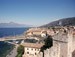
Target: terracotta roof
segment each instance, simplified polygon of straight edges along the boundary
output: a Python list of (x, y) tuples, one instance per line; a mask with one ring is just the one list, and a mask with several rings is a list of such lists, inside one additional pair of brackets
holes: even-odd
[(41, 48), (44, 44), (32, 43), (22, 43), (24, 44), (20, 44), (26, 47), (35, 48)]

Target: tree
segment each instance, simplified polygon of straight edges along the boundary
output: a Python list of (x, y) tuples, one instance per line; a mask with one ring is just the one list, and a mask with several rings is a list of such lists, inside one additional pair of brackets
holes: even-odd
[(42, 52), (48, 48), (49, 48), (53, 45), (53, 41), (51, 36), (47, 36), (49, 37), (44, 40), (45, 44), (44, 44), (42, 48), (41, 46), (41, 50)]
[(17, 49), (17, 53), (18, 53), (16, 57), (22, 57), (22, 56), (24, 52), (24, 48), (21, 44)]

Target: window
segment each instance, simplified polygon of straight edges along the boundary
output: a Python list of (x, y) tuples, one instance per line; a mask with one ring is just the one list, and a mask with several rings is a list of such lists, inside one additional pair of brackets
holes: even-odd
[(26, 49), (29, 50), (29, 48)]
[(38, 50), (39, 52), (39, 49)]
[(34, 48), (30, 49), (33, 50), (33, 49)]
[(36, 53), (35, 54), (36, 56)]
[(29, 54), (29, 52), (26, 53)]

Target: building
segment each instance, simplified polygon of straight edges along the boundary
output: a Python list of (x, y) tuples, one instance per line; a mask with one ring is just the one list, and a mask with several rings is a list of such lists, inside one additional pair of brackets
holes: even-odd
[[(36, 44), (36, 43), (34, 44), (33, 43), (28, 43), (23, 45), (25, 45), (25, 49), (24, 50), (25, 51), (23, 57), (75, 57), (75, 29), (71, 27), (64, 27), (59, 29), (55, 29), (55, 32), (58, 32), (54, 34), (54, 32), (52, 30), (50, 31), (50, 30), (46, 29), (46, 30), (41, 30), (42, 33), (41, 33), (41, 36), (45, 37), (46, 36), (45, 31), (48, 34), (49, 33), (51, 35), (51, 33), (53, 33), (54, 35), (52, 37), (53, 40), (52, 41), (53, 42), (53, 46), (48, 49), (44, 50), (44, 52), (40, 52), (40, 49), (43, 45), (40, 44)], [(52, 31), (52, 32), (51, 31)], [(37, 49), (37, 50), (36, 50)]]
[[(42, 35), (45, 36), (47, 32), (48, 35), (54, 35), (55, 34), (53, 30), (52, 29), (42, 28), (33, 28), (29, 29), (26, 33), (26, 36), (38, 35)], [(45, 33), (44, 34), (44, 32), (45, 32)]]
[[(52, 40), (53, 38), (53, 46), (48, 49), (44, 50), (44, 56), (43, 57), (75, 57), (75, 38), (74, 29), (73, 31), (71, 27), (71, 30), (67, 30), (67, 32), (61, 31), (57, 34), (53, 36)], [(38, 56), (42, 57), (41, 55)]]
[(24, 44), (20, 44), (24, 46), (24, 52), (23, 57), (38, 57), (38, 55), (40, 51), (40, 49), (43, 45), (44, 44), (32, 43), (22, 43)]

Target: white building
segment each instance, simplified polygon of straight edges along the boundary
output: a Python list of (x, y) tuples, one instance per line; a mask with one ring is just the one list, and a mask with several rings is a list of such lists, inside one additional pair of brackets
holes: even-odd
[(44, 44), (32, 43), (24, 43), (22, 44), (24, 47), (24, 53), (23, 57), (38, 57), (38, 55), (40, 51), (40, 49), (43, 45)]

